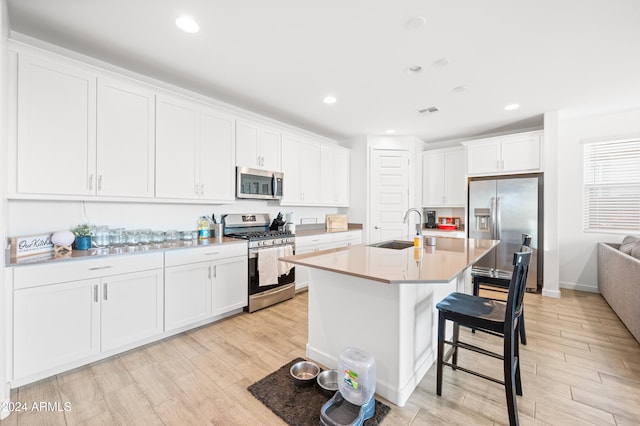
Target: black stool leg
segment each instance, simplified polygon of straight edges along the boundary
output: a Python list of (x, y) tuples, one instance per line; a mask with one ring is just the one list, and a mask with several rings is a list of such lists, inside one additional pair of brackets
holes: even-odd
[(459, 323), (454, 321), (453, 326), (453, 332), (452, 341), (454, 344), (453, 348), (452, 361), (452, 369), (456, 371), (458, 352), (458, 346), (457, 346), (459, 339)]
[(504, 336), (504, 361), (503, 365), (504, 369), (504, 376), (506, 399), (510, 426), (515, 426), (519, 425), (519, 421), (517, 409), (515, 386), (516, 384), (516, 368), (514, 364), (515, 359), (515, 329), (510, 334)]
[(445, 327), (446, 321), (444, 313), (441, 311), (439, 311), (438, 324), (438, 338), (437, 361), (437, 395), (441, 396), (442, 391), (443, 367), (444, 345), (445, 333)]

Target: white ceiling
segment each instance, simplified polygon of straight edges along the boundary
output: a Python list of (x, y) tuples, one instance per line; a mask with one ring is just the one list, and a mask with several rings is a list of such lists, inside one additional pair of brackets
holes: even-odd
[[(429, 142), (542, 126), (542, 113), (555, 110), (590, 112), (640, 107), (640, 0), (293, 0), (8, 0), (10, 24), (13, 30), (218, 99), (333, 138), (344, 139), (363, 134), (383, 134), (388, 129), (395, 129), (397, 135), (415, 135)], [(185, 14), (194, 17), (201, 28), (198, 34), (185, 34), (174, 25), (175, 18)], [(405, 23), (418, 15), (426, 18), (426, 25), (409, 31)], [(416, 111), (436, 105), (441, 112), (423, 116)], [(416, 64), (425, 68), (420, 74), (408, 75), (405, 69)], [(327, 93), (337, 96), (337, 103), (327, 106), (321, 101)], [(505, 112), (504, 105), (517, 102), (522, 108)], [(433, 63), (445, 57), (449, 64), (438, 68)], [(460, 93), (451, 90), (460, 85), (468, 88)]]

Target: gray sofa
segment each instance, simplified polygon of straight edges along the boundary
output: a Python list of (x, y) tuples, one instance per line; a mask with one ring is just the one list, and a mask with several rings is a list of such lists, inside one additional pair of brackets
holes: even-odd
[(598, 267), (598, 288), (600, 293), (629, 330), (636, 340), (640, 342), (640, 259), (620, 251), (620, 244), (606, 243), (598, 243), (597, 259)]

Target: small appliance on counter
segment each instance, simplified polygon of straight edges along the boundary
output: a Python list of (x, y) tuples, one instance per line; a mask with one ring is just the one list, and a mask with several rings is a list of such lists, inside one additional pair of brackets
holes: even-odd
[(361, 425), (375, 414), (375, 400), (374, 396), (376, 384), (376, 365), (374, 357), (365, 351), (350, 347), (344, 349), (340, 355), (338, 363), (338, 390), (333, 397), (322, 406), (320, 416), (320, 424), (326, 426)]
[(426, 228), (430, 229), (434, 229), (437, 228), (436, 217), (436, 211), (431, 211), (429, 210), (425, 212), (426, 220)]

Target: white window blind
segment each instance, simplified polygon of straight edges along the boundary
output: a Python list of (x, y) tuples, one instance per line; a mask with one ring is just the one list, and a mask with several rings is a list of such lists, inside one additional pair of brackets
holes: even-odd
[(584, 145), (584, 230), (588, 232), (637, 233), (640, 229), (640, 137), (619, 140), (588, 143)]

